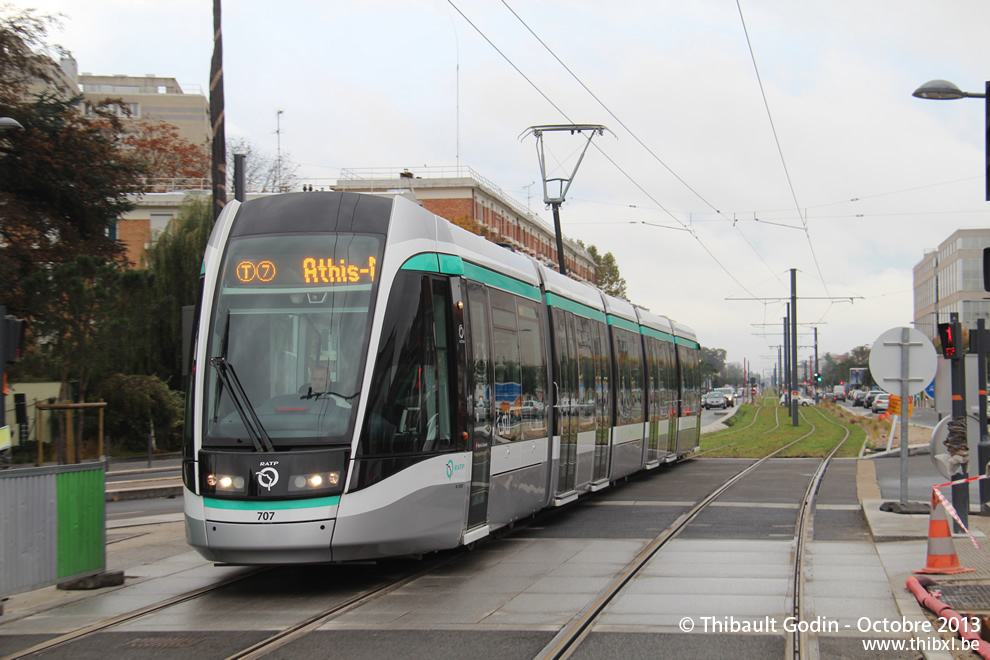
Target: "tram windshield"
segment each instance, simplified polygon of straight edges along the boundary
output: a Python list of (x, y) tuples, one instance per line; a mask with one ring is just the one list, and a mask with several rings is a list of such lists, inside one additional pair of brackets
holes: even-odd
[(208, 342), (206, 372), (204, 447), (245, 449), (294, 448), (350, 443), (361, 387), (382, 250), (382, 237), (356, 234), (295, 234), (231, 239), (222, 264)]

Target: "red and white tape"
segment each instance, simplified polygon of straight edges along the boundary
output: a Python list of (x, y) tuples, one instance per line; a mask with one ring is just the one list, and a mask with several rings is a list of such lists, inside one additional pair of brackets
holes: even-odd
[(936, 499), (941, 503), (947, 512), (966, 534), (969, 538), (977, 550), (986, 556), (990, 557), (981, 547), (974, 536), (962, 521), (957, 511), (951, 503), (945, 498), (940, 489), (946, 487), (964, 484), (988, 478), (988, 475), (977, 476), (933, 486), (933, 501), (932, 505), (934, 508)]

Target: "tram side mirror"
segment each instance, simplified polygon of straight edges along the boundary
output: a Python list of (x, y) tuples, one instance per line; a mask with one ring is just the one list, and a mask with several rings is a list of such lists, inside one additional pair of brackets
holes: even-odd
[(988, 247), (983, 249), (983, 273), (984, 291), (990, 291), (990, 247)]

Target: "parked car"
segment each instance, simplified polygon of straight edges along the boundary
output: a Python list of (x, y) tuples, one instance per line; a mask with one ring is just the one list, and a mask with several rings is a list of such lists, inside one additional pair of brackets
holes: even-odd
[(889, 402), (889, 394), (885, 393), (879, 393), (873, 401), (871, 408), (874, 413), (886, 412), (888, 410)]
[(810, 398), (803, 396), (798, 396), (798, 404), (801, 406), (810, 406), (815, 404), (814, 400)]
[(717, 390), (707, 393), (702, 400), (702, 405), (704, 409), (710, 409), (714, 408), (725, 409), (729, 405), (723, 393)]

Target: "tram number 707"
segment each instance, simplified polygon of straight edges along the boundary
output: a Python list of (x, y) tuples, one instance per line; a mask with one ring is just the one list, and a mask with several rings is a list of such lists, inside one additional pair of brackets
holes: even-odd
[(274, 519), (275, 515), (275, 511), (257, 511), (258, 521), (270, 521)]

